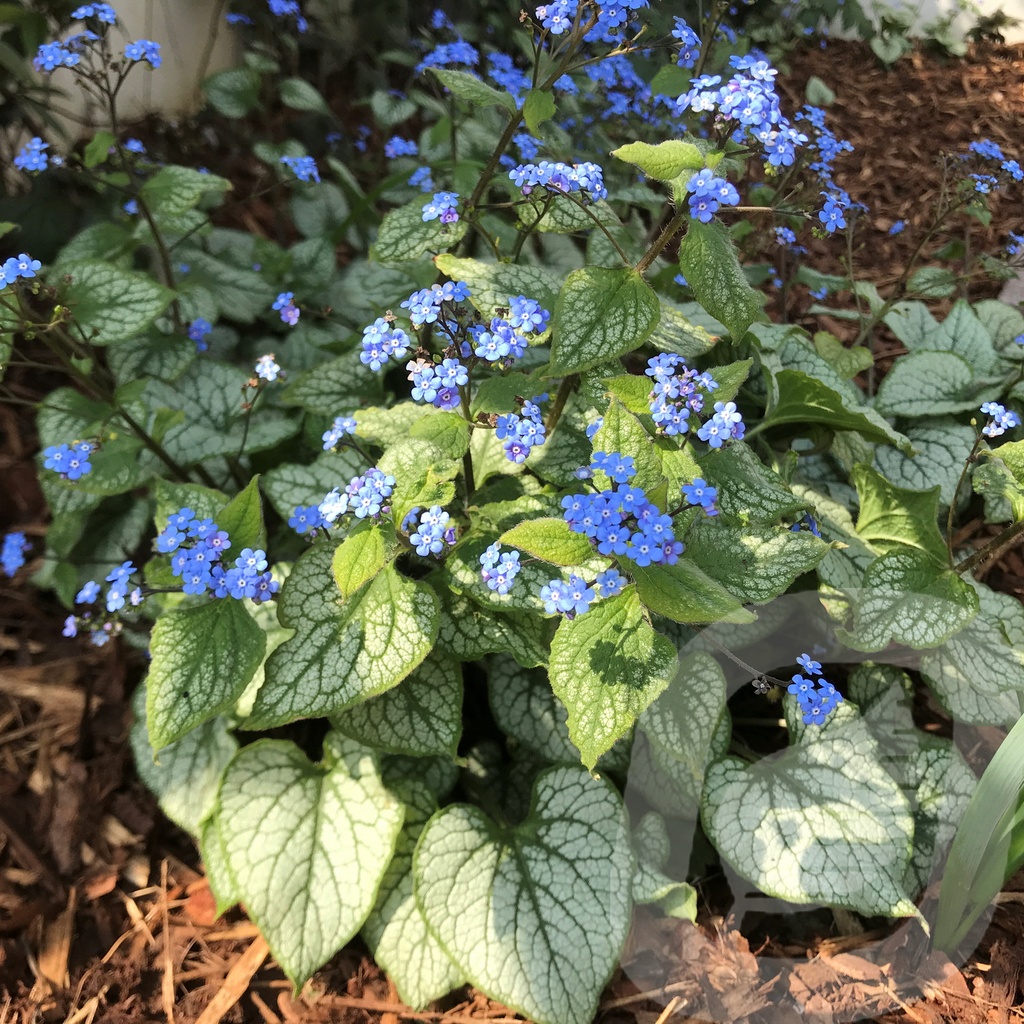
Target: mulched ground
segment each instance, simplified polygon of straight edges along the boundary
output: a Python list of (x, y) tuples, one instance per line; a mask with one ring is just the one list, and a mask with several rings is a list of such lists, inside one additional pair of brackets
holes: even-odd
[[(49, 596), (36, 593), (20, 577), (0, 591), (0, 1024), (179, 1022), (294, 1022), (503, 1021), (510, 1013), (469, 988), (422, 1014), (409, 1013), (358, 943), (351, 944), (295, 998), (257, 933), (238, 910), (218, 919), (189, 839), (167, 823), (135, 776), (126, 743), (129, 695), (140, 674), (139, 662), (117, 646), (97, 650), (63, 641), (58, 634), (65, 613)], [(603, 995), (601, 1021), (664, 1024), (670, 1015), (721, 1021), (776, 1021), (782, 1005), (803, 1004), (803, 1019), (999, 1023), (1024, 1016), (1019, 979), (1024, 963), (1024, 879), (1009, 884), (979, 947), (960, 969), (917, 946), (909, 933), (806, 939), (769, 929), (755, 948), (728, 922), (705, 910), (697, 927), (641, 912), (620, 971)], [(962, 61), (914, 53), (890, 72), (879, 67), (866, 45), (834, 42), (824, 51), (809, 47), (793, 54), (783, 89), (797, 102), (810, 75), (817, 75), (839, 94), (831, 112), (836, 131), (857, 146), (836, 170), (853, 197), (872, 206), (875, 232), (855, 254), (858, 275), (871, 277), (885, 293), (904, 265), (940, 180), (935, 160), (938, 150), (963, 151), (971, 140), (987, 135), (1020, 160), (1024, 109), (1024, 48), (984, 46)], [(0, 407), (1, 531), (15, 526), (39, 538), (47, 527), (31, 461), (36, 446), (29, 417), (14, 404)], [(988, 230), (972, 227), (972, 246), (996, 250), (1009, 230), (1021, 230), (1021, 205), (1003, 200)], [(987, 581), (1007, 592), (1024, 593), (1024, 559), (1010, 551), (990, 573)], [(38, 400), (49, 382), (14, 369), (7, 382), (22, 401)], [(822, 271), (835, 272), (838, 245), (827, 240), (813, 244), (812, 261)], [(898, 964), (910, 964), (923, 989), (907, 989)], [(907, 233), (890, 239), (885, 230), (896, 216), (908, 221)], [(998, 285), (972, 285), (971, 297), (997, 294)], [(842, 322), (809, 322), (796, 310), (798, 320), (840, 331)]]

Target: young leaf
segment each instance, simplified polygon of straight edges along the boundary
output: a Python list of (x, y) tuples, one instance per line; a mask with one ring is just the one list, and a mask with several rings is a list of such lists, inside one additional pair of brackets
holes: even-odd
[(263, 522), (262, 503), (258, 484), (260, 475), (256, 475), (250, 480), (249, 484), (226, 505), (215, 517), (218, 526), (229, 534), (233, 551), (236, 555), (246, 547), (257, 548), (266, 548), (266, 533)]
[(519, 549), (535, 557), (559, 566), (576, 566), (588, 560), (594, 553), (591, 545), (585, 536), (573, 532), (563, 518), (543, 517), (535, 519), (528, 519), (504, 533), (499, 539), (502, 544)]
[(539, 1024), (590, 1024), (601, 992), (617, 963), (629, 928), (633, 865), (624, 807), (614, 787), (577, 767), (556, 767), (537, 777), (529, 816), (518, 828), (503, 831), (481, 811), (464, 803), (447, 807), (429, 820), (420, 837), (413, 859), (416, 901), (432, 932), (472, 984)]
[(656, 295), (640, 274), (628, 267), (615, 269), (587, 267), (575, 271), (567, 278), (559, 294), (554, 314), (550, 376), (559, 376), (584, 370), (641, 346), (657, 325), (661, 307)]
[(434, 257), (435, 264), (441, 272), (453, 279), (466, 282), (471, 290), (470, 302), (487, 318), (493, 316), (496, 308), (507, 308), (511, 298), (521, 294), (534, 299), (550, 311), (554, 309), (560, 287), (560, 278), (546, 267), (525, 264), (489, 263), (474, 259), (457, 257), (447, 252)]
[(938, 525), (938, 505), (940, 488), (936, 486), (926, 491), (912, 491), (896, 487), (874, 470), (865, 465), (857, 465), (852, 471), (851, 478), (857, 489), (859, 500), (859, 511), (856, 527), (858, 534), (881, 552), (915, 547), (941, 561), (948, 561), (948, 553)]
[(432, 67), (427, 69), (439, 79), (442, 85), (458, 98), (478, 107), (499, 106), (512, 116), (518, 114), (515, 102), (509, 93), (495, 89), (482, 81), (477, 76), (462, 71)]
[(634, 165), (648, 177), (663, 181), (672, 181), (687, 171), (694, 173), (703, 169), (706, 164), (706, 144), (702, 148), (693, 142), (678, 140), (668, 140), (655, 145), (642, 142), (629, 143), (612, 151), (611, 155)]
[(700, 624), (721, 621), (744, 623), (755, 620), (753, 614), (743, 610), (741, 601), (708, 575), (692, 561), (683, 556), (675, 565), (652, 564), (648, 567), (630, 566), (630, 572), (636, 583), (636, 592), (643, 605), (655, 612), (675, 621), (687, 624)]
[(197, 726), (230, 708), (241, 694), (261, 663), (265, 648), (265, 635), (239, 601), (227, 598), (168, 612), (160, 617), (153, 628), (150, 647), (152, 661), (146, 683), (147, 702), (146, 715), (151, 746), (157, 751), (180, 739)]
[(529, 133), (534, 136), (538, 135), (540, 125), (554, 116), (556, 109), (554, 98), (549, 91), (538, 89), (531, 89), (528, 93), (524, 102), (522, 113)]
[(680, 267), (692, 290), (695, 298), (706, 311), (724, 324), (735, 341), (739, 342), (752, 322), (760, 315), (763, 297), (750, 287), (740, 266), (735, 249), (725, 229), (715, 221), (705, 224), (692, 218), (679, 248)]
[(343, 601), (347, 600), (380, 571), (394, 554), (396, 539), (394, 527), (390, 522), (375, 523), (369, 520), (363, 520), (356, 525), (341, 544), (335, 549), (332, 561), (332, 571)]
[(588, 768), (593, 768), (598, 758), (631, 729), (637, 718), (667, 686), (677, 667), (675, 646), (646, 623), (636, 591), (629, 588), (620, 595), (597, 602), (587, 613), (561, 622), (552, 641), (549, 672), (552, 689), (567, 709), (570, 737)]
[(402, 804), (384, 787), (374, 755), (367, 749), (333, 732), (324, 739), (324, 761), (314, 766), (296, 745), (288, 741), (261, 740), (242, 749), (229, 764), (221, 785), (218, 821), (227, 869), (237, 893), (286, 974), (298, 988), (358, 931), (370, 911), (399, 834), (404, 812)]

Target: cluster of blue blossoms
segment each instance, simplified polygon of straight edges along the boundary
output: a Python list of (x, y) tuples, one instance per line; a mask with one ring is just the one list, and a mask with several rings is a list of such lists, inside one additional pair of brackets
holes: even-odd
[[(969, 153), (965, 160), (973, 156), (981, 159), (986, 167), (986, 171), (969, 173), (969, 178), (976, 193), (987, 195), (997, 190), (1009, 181), (1020, 182), (1024, 179), (1024, 171), (1016, 160), (1006, 158), (998, 145), (989, 139), (983, 139), (969, 144)], [(990, 174), (988, 168), (995, 172)]]
[[(586, 5), (595, 17), (595, 23), (584, 37), (587, 42), (612, 42), (621, 37), (629, 24), (634, 12), (648, 6), (648, 0), (623, 0), (619, 2), (592, 2)], [(563, 34), (571, 29), (577, 17), (581, 5), (580, 0), (552, 0), (552, 2), (537, 7), (535, 13), (536, 18), (544, 29), (556, 36)], [(587, 20), (587, 12), (583, 16), (583, 21)]]
[(602, 168), (598, 164), (586, 161), (571, 166), (560, 161), (552, 162), (543, 160), (536, 164), (531, 163), (521, 164), (509, 171), (508, 178), (528, 196), (536, 188), (542, 187), (552, 192), (565, 194), (579, 193), (582, 200), (595, 202), (607, 198), (608, 192), (604, 185)]
[(442, 191), (434, 194), (433, 199), (422, 206), (422, 221), (427, 222), (437, 219), (443, 224), (455, 223), (460, 219), (457, 209), (459, 197), (457, 193), (446, 191)]
[(705, 169), (691, 176), (686, 186), (689, 193), (688, 203), (691, 217), (705, 223), (710, 221), (714, 213), (722, 206), (737, 206), (741, 198), (735, 187), (725, 179), (716, 177), (710, 169)]
[(285, 156), (280, 157), (280, 163), (286, 166), (296, 177), (300, 182), (308, 182), (313, 181), (319, 183), (321, 179), (314, 157), (308, 155), (299, 157)]
[(294, 300), (294, 293), (290, 292), (282, 292), (277, 297), (272, 305), (272, 309), (278, 311), (282, 322), (286, 323), (293, 327), (298, 321), (300, 316), (300, 311)]
[[(688, 367), (682, 357), (673, 353), (663, 353), (648, 360), (648, 366), (644, 373), (653, 379), (653, 387), (649, 397), (649, 407), (658, 431), (670, 436), (688, 433), (690, 415), (702, 413), (706, 395), (719, 387), (707, 371), (700, 373)], [(735, 404), (717, 402), (714, 406), (714, 415), (697, 430), (697, 436), (714, 448), (720, 448), (726, 440), (743, 438), (745, 430), (741, 415), (737, 412)]]
[(234, 567), (225, 569), (222, 558), (232, 544), (228, 533), (220, 529), (211, 518), (199, 519), (190, 508), (185, 507), (168, 517), (167, 527), (157, 536), (156, 547), (160, 553), (171, 554), (171, 572), (182, 580), (184, 593), (196, 595), (210, 591), (215, 598), (249, 598), (262, 603), (270, 600), (280, 587), (267, 569), (266, 553), (262, 549), (244, 548), (235, 560)]
[(50, 146), (38, 137), (32, 137), (22, 148), (13, 160), (14, 167), (27, 173), (46, 171), (50, 158), (45, 151)]
[(0, 291), (19, 279), (30, 279), (36, 277), (36, 271), (41, 270), (41, 261), (32, 258), (28, 253), (22, 253), (15, 257), (10, 257), (0, 265)]
[(418, 507), (412, 509), (404, 519), (401, 528), (407, 534), (416, 525), (416, 530), (409, 535), (409, 539), (417, 554), (424, 557), (431, 555), (439, 555), (448, 547), (454, 546), (456, 539), (456, 529), (450, 522), (450, 515), (439, 506), (434, 505), (424, 511)]
[(599, 553), (606, 556), (625, 557), (641, 568), (654, 564), (674, 565), (685, 548), (683, 543), (675, 539), (672, 519), (650, 502), (642, 488), (628, 485), (636, 471), (633, 458), (616, 453), (595, 452), (590, 465), (591, 471), (603, 473), (616, 487), (589, 493), (569, 495), (562, 499), (563, 517), (573, 532), (582, 534), (588, 538)]
[(91, 442), (83, 441), (75, 441), (71, 445), (65, 444), (49, 446), (43, 451), (45, 468), (59, 473), (64, 480), (76, 481), (92, 471), (90, 456), (95, 451), (97, 446)]
[(207, 350), (209, 346), (206, 340), (207, 336), (212, 332), (213, 326), (209, 321), (202, 317), (198, 317), (189, 324), (187, 331), (188, 338), (193, 341), (198, 352), (202, 352)]
[(982, 429), (982, 434), (989, 438), (993, 438), (1002, 435), (1008, 430), (1019, 426), (1021, 422), (1019, 416), (1011, 410), (1007, 410), (1002, 404), (992, 401), (983, 403), (979, 411), (992, 418)]
[[(121, 632), (122, 626), (116, 615), (127, 603), (134, 608), (142, 604), (144, 599), (143, 591), (133, 583), (132, 576), (138, 571), (131, 561), (125, 561), (110, 572), (104, 579), (109, 585), (104, 602), (106, 615), (101, 609), (91, 609), (79, 614), (71, 613), (65, 620), (61, 635), (69, 638), (77, 636), (80, 629), (88, 628), (91, 643), (96, 646), (102, 646)], [(81, 589), (75, 597), (75, 605), (93, 605), (101, 598), (101, 584), (91, 579)]]
[(354, 434), (357, 428), (357, 420), (351, 416), (339, 416), (334, 419), (331, 427), (322, 434), (323, 450), (328, 451), (336, 449), (342, 442), (345, 436)]
[[(390, 513), (390, 506), (386, 503), (392, 494), (396, 479), (374, 467), (351, 480), (343, 492), (336, 488), (331, 490), (317, 508), (321, 521), (298, 532), (303, 532), (334, 523), (340, 516), (350, 513), (360, 519), (367, 518), (378, 519), (381, 515)], [(301, 511), (297, 507), (296, 516)]]
[(496, 437), (504, 442), (503, 449), (507, 458), (513, 463), (520, 464), (525, 460), (534, 446), (542, 445), (546, 439), (546, 430), (539, 404), (547, 400), (549, 396), (545, 393), (530, 400), (523, 401), (520, 414), (511, 413), (498, 416), (496, 422)]
[(675, 26), (671, 35), (680, 41), (680, 48), (677, 58), (677, 66), (692, 69), (700, 55), (700, 38), (684, 19), (677, 16), (674, 18)]
[(804, 724), (823, 725), (830, 713), (845, 699), (835, 686), (823, 678), (821, 664), (811, 658), (809, 654), (804, 653), (798, 657), (797, 663), (807, 675), (794, 674), (788, 688), (789, 693), (795, 695), (802, 714)]
[(387, 159), (395, 159), (402, 156), (416, 156), (418, 152), (418, 147), (416, 142), (404, 139), (399, 136), (394, 136), (384, 145), (384, 154)]
[(5, 535), (0, 550), (0, 566), (7, 577), (13, 577), (16, 573), (25, 563), (25, 555), (30, 546), (24, 533), (19, 531), (11, 531)]

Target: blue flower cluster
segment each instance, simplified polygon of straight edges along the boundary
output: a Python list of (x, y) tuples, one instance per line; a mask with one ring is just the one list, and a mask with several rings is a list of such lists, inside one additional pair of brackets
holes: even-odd
[(387, 159), (394, 159), (403, 156), (416, 156), (418, 152), (418, 146), (414, 141), (406, 140), (396, 135), (391, 138), (384, 146), (384, 154)]
[(255, 372), (257, 377), (268, 382), (276, 381), (282, 373), (281, 367), (277, 364), (273, 353), (260, 356), (255, 365)]
[(0, 291), (19, 279), (30, 279), (36, 277), (36, 271), (41, 270), (41, 262), (33, 258), (26, 253), (22, 253), (15, 257), (9, 257), (0, 267)]
[(998, 164), (998, 171), (1002, 173), (1002, 177), (990, 174), (971, 174), (970, 176), (975, 182), (975, 189), (979, 192), (987, 193), (1000, 187), (1005, 179), (1011, 179), (1016, 182), (1024, 181), (1024, 171), (1016, 160), (1006, 158), (998, 145), (987, 138), (969, 144), (969, 153), (991, 163)]
[(807, 675), (794, 674), (788, 688), (788, 692), (796, 696), (802, 715), (804, 724), (823, 725), (830, 713), (845, 699), (835, 686), (823, 678), (820, 663), (811, 659), (810, 655), (805, 653), (798, 656), (797, 663)]
[(270, 600), (280, 587), (267, 569), (266, 553), (262, 549), (244, 548), (235, 560), (234, 567), (226, 569), (222, 561), (224, 554), (231, 546), (230, 536), (211, 519), (199, 519), (190, 508), (185, 507), (168, 517), (167, 527), (157, 536), (156, 547), (160, 553), (172, 553), (171, 572), (182, 580), (184, 593), (196, 595), (210, 591), (215, 598), (249, 598), (262, 603)]
[(731, 138), (739, 145), (748, 137), (761, 145), (769, 164), (776, 167), (791, 165), (795, 159), (796, 148), (807, 142), (807, 137), (795, 129), (782, 113), (779, 98), (774, 87), (776, 72), (760, 54), (753, 53), (740, 57), (730, 57), (730, 65), (737, 72), (724, 85), (719, 75), (703, 75), (691, 81), (691, 89), (677, 98), (676, 111), (678, 116), (689, 110), (696, 112), (713, 112), (726, 121), (739, 122)]
[(335, 449), (342, 441), (345, 436), (354, 434), (357, 428), (357, 422), (353, 416), (339, 416), (334, 419), (332, 426), (322, 434), (323, 450), (328, 451)]
[(1019, 417), (1014, 411), (1008, 410), (1001, 404), (993, 401), (984, 403), (980, 408), (981, 412), (992, 418), (982, 429), (982, 434), (990, 438), (994, 438), (1003, 434), (1008, 430), (1019, 426), (1021, 421)]
[(162, 62), (160, 51), (160, 44), (150, 40), (141, 39), (127, 45), (124, 52), (125, 58), (130, 61), (147, 61), (154, 69), (160, 67)]
[(36, 55), (33, 60), (33, 66), (36, 71), (48, 74), (60, 67), (73, 67), (79, 64), (81, 60), (81, 55), (60, 42), (51, 42), (40, 45)]
[(402, 529), (407, 532), (419, 516), (418, 527), (408, 538), (419, 556), (439, 555), (448, 547), (454, 546), (456, 539), (455, 527), (450, 524), (450, 515), (439, 506), (435, 505), (423, 512), (418, 508), (412, 509), (403, 522)]
[(13, 577), (16, 573), (25, 563), (25, 554), (30, 546), (23, 532), (17, 531), (11, 531), (4, 536), (2, 547), (0, 551), (0, 567), (8, 577)]
[(455, 223), (460, 219), (457, 209), (459, 197), (457, 193), (446, 191), (434, 193), (433, 199), (422, 206), (422, 221), (427, 222), (437, 219), (443, 224)]
[(411, 395), (414, 400), (429, 403), (440, 410), (449, 411), (459, 408), (461, 397), (458, 388), (468, 383), (468, 369), (456, 358), (444, 358), (439, 365), (427, 359), (419, 358), (407, 363), (408, 378), (413, 384)]
[(400, 303), (400, 307), (408, 310), (408, 314), (413, 327), (418, 328), (430, 323), (437, 322), (439, 327), (449, 333), (453, 332), (458, 325), (454, 315), (456, 304), (464, 301), (472, 294), (466, 282), (450, 281), (442, 285), (438, 284), (417, 291)]
[(524, 462), (533, 447), (543, 445), (546, 439), (546, 429), (538, 403), (548, 400), (546, 393), (531, 400), (523, 401), (520, 415), (513, 413), (498, 416), (496, 423), (496, 437), (504, 442), (503, 449), (507, 458), (512, 462), (518, 464)]
[(463, 65), (475, 68), (479, 61), (479, 52), (472, 45), (461, 38), (457, 38), (454, 42), (440, 44), (434, 49), (426, 54), (416, 66), (415, 71), (419, 73), (430, 67), (443, 67), (453, 65)]
[(22, 148), (13, 160), (14, 167), (25, 172), (41, 172), (46, 170), (49, 162), (48, 154), (44, 152), (50, 146), (38, 137), (32, 137)]
[(579, 193), (583, 200), (596, 202), (607, 197), (608, 193), (604, 185), (602, 168), (595, 163), (587, 161), (572, 165), (543, 160), (536, 164), (531, 163), (521, 164), (508, 172), (509, 179), (526, 195), (530, 195), (534, 188), (542, 187), (556, 193)]
[[(122, 631), (122, 624), (115, 615), (128, 603), (134, 608), (142, 604), (145, 597), (140, 587), (134, 586), (131, 577), (137, 570), (131, 561), (126, 561), (111, 571), (105, 578), (110, 585), (104, 602), (106, 614), (101, 610), (89, 610), (79, 614), (72, 613), (65, 620), (61, 635), (69, 638), (77, 636), (80, 628), (88, 628), (90, 641), (96, 646), (103, 646)], [(85, 583), (75, 598), (75, 605), (93, 605), (101, 596), (101, 586), (97, 581), (91, 580)]]
[(697, 34), (686, 22), (682, 17), (674, 16), (675, 27), (672, 32), (672, 36), (680, 41), (680, 48), (677, 58), (677, 65), (684, 68), (692, 69), (700, 55), (700, 38)]
[(385, 474), (377, 468), (372, 468), (364, 474), (353, 478), (342, 493), (336, 487), (329, 492), (318, 506), (318, 511), (323, 521), (320, 525), (332, 524), (341, 516), (347, 513), (352, 513), (358, 518), (377, 518), (391, 511), (386, 502), (393, 492), (395, 477)]
[(697, 437), (715, 449), (721, 448), (724, 442), (728, 440), (742, 440), (745, 433), (745, 426), (734, 402), (715, 402), (713, 416), (700, 427), (697, 432)]
[(297, 31), (304, 34), (308, 28), (308, 21), (302, 16), (298, 0), (266, 0), (271, 13), (278, 18), (294, 17)]
[(634, 459), (617, 453), (596, 452), (593, 457), (590, 469), (602, 472), (619, 486), (594, 493), (570, 495), (562, 499), (563, 517), (572, 531), (585, 535), (602, 555), (628, 558), (641, 568), (655, 563), (675, 564), (684, 549), (684, 544), (674, 538), (672, 519), (649, 501), (643, 489), (627, 484), (635, 474)]
[(689, 194), (688, 202), (691, 217), (705, 223), (709, 222), (716, 211), (722, 206), (734, 206), (739, 204), (740, 197), (735, 187), (725, 179), (716, 177), (710, 169), (705, 169), (691, 176), (686, 187)]
[(406, 332), (393, 326), (393, 318), (380, 317), (364, 329), (361, 342), (362, 348), (359, 360), (376, 372), (391, 358), (399, 359), (405, 356), (411, 342)]
[(685, 434), (689, 428), (689, 418), (692, 413), (699, 414), (704, 408), (705, 398), (704, 391), (709, 393), (719, 386), (707, 372), (700, 373), (688, 367), (682, 357), (673, 353), (664, 353), (649, 359), (645, 374), (653, 379), (653, 388), (649, 396), (649, 405), (652, 417), (660, 433), (670, 436)]
[(691, 506), (700, 506), (708, 517), (718, 516), (719, 512), (715, 504), (717, 497), (717, 489), (708, 484), (706, 480), (698, 476), (689, 484), (681, 485), (681, 492)]
[[(621, 37), (631, 18), (631, 13), (648, 6), (648, 0), (623, 0), (619, 2), (606, 0), (592, 5), (597, 14), (596, 23), (584, 37), (587, 42), (612, 42)], [(535, 14), (542, 27), (555, 36), (562, 35), (572, 27), (580, 5), (580, 0), (554, 0), (536, 8)]]
[(298, 157), (284, 156), (280, 157), (280, 163), (286, 166), (296, 177), (300, 182), (308, 182), (313, 181), (318, 183), (321, 181), (318, 169), (314, 157), (306, 155)]
[(71, 445), (65, 444), (49, 446), (43, 451), (45, 468), (57, 472), (64, 479), (75, 481), (92, 472), (90, 457), (97, 447), (93, 443), (85, 441), (75, 441)]
[(198, 317), (189, 324), (187, 332), (189, 339), (193, 341), (198, 352), (206, 351), (209, 347), (206, 339), (213, 328), (212, 324), (203, 317)]
[(117, 18), (116, 10), (108, 3), (85, 3), (77, 8), (71, 13), (71, 18), (75, 20), (83, 20), (92, 17), (108, 25), (115, 25)]
[(435, 186), (432, 177), (432, 172), (429, 166), (424, 166), (416, 169), (407, 181), (410, 186), (417, 187), (423, 192), (432, 192)]
[(548, 614), (562, 614), (569, 620), (587, 612), (598, 597), (606, 598), (618, 595), (627, 583), (626, 579), (615, 569), (609, 569), (599, 574), (592, 585), (588, 585), (582, 578), (571, 572), (568, 582), (562, 579), (554, 579), (541, 588), (540, 595)]
[(482, 567), (481, 574), (483, 580), (487, 585), (489, 589), (503, 596), (507, 594), (521, 568), (520, 560), (521, 553), (514, 549), (501, 553), (501, 543), (495, 542), (489, 546), (479, 560)]
[(293, 326), (297, 323), (300, 317), (300, 311), (298, 307), (294, 302), (294, 293), (290, 292), (282, 292), (277, 297), (272, 305), (272, 309), (279, 311), (282, 322), (286, 323)]

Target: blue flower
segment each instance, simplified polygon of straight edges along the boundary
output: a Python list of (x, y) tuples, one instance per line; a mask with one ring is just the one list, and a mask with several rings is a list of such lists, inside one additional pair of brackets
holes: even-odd
[(293, 303), (294, 296), (292, 292), (282, 292), (277, 297), (271, 308), (280, 311), (280, 317), (283, 322), (293, 326), (296, 324), (300, 316), (300, 309)]
[(599, 591), (601, 598), (606, 598), (616, 596), (621, 593), (627, 582), (626, 578), (613, 568), (598, 574), (595, 581), (595, 588)]
[(21, 566), (25, 564), (25, 553), (29, 548), (29, 544), (24, 533), (19, 531), (11, 531), (5, 535), (0, 553), (0, 566), (8, 577), (13, 577)]
[(253, 25), (254, 23), (251, 17), (245, 14), (239, 13), (227, 13), (225, 16), (225, 20), (230, 24)]
[(455, 529), (449, 526), (450, 514), (436, 505), (421, 514), (418, 530), (409, 536), (409, 540), (419, 555), (440, 554), (446, 546), (455, 545)]
[(894, 236), (903, 232), (906, 226), (906, 222), (903, 220), (897, 220), (889, 227), (887, 234), (890, 236)]
[(426, 166), (418, 168), (413, 172), (408, 180), (408, 185), (419, 188), (424, 192), (432, 192), (434, 188), (431, 169)]
[(990, 400), (980, 407), (981, 412), (991, 417), (991, 421), (982, 428), (982, 434), (990, 438), (1002, 435), (1003, 433), (1020, 425), (1020, 418), (1015, 412), (1008, 410), (1001, 404)]
[(274, 354), (271, 353), (260, 356), (255, 365), (255, 372), (258, 377), (269, 382), (276, 381), (281, 373), (281, 367), (275, 361)]
[(810, 655), (806, 653), (802, 653), (796, 660), (798, 665), (806, 672), (810, 675), (822, 675), (821, 663), (812, 659)]
[(197, 351), (202, 352), (208, 350), (208, 345), (206, 338), (213, 328), (211, 323), (202, 317), (197, 317), (188, 327), (188, 336), (195, 344)]
[(148, 40), (142, 39), (135, 42), (129, 43), (125, 48), (124, 54), (126, 59), (135, 62), (144, 60), (149, 62), (154, 69), (160, 67), (162, 62), (159, 43)]
[(843, 203), (841, 197), (822, 192), (825, 197), (825, 201), (819, 215), (819, 219), (828, 233), (832, 233), (847, 226), (844, 214), (844, 207), (849, 204)]
[(354, 434), (357, 428), (357, 420), (351, 416), (339, 416), (334, 419), (332, 426), (322, 434), (323, 450), (328, 451), (334, 449), (342, 440), (344, 436)]
[(49, 144), (45, 143), (38, 137), (33, 137), (29, 142), (25, 144), (13, 160), (14, 167), (25, 172), (41, 172), (46, 170), (48, 165), (48, 155), (43, 151), (49, 148)]
[(36, 70), (47, 74), (59, 67), (73, 67), (80, 63), (81, 55), (72, 51), (57, 41), (40, 45), (36, 56), (33, 60), (33, 65)]
[(284, 156), (280, 157), (280, 163), (288, 167), (295, 175), (298, 180), (302, 182), (314, 181), (318, 183), (321, 181), (314, 157), (308, 155), (299, 157)]
[(703, 478), (697, 477), (689, 484), (681, 485), (681, 491), (683, 495), (691, 505), (699, 506), (703, 508), (708, 516), (714, 516), (718, 514), (718, 510), (715, 506), (717, 495), (717, 489), (709, 485)]
[(44, 449), (44, 467), (56, 471), (65, 479), (74, 481), (91, 472), (92, 468), (89, 458), (94, 449), (94, 445), (89, 442), (82, 442), (76, 441), (71, 445), (63, 444), (55, 446), (50, 446)]
[(71, 18), (75, 20), (83, 20), (90, 17), (94, 17), (106, 24), (112, 25), (116, 23), (117, 15), (115, 9), (108, 3), (86, 3), (75, 9), (71, 14)]
[(457, 193), (446, 191), (434, 193), (433, 199), (422, 207), (422, 220), (426, 222), (439, 219), (442, 224), (454, 223), (460, 219), (457, 210), (459, 197)]
[(297, 506), (288, 522), (289, 527), (300, 534), (313, 533), (327, 524), (315, 504), (307, 507)]
[(406, 140), (396, 135), (391, 138), (384, 146), (384, 154), (387, 159), (394, 159), (403, 156), (416, 156), (418, 152), (418, 147), (415, 141)]
[(616, 483), (625, 483), (637, 473), (634, 458), (616, 453), (595, 452), (591, 461), (591, 466), (594, 470), (603, 472)]
[(94, 603), (100, 592), (100, 586), (98, 582), (90, 580), (80, 589), (75, 598), (75, 604), (89, 604)]

